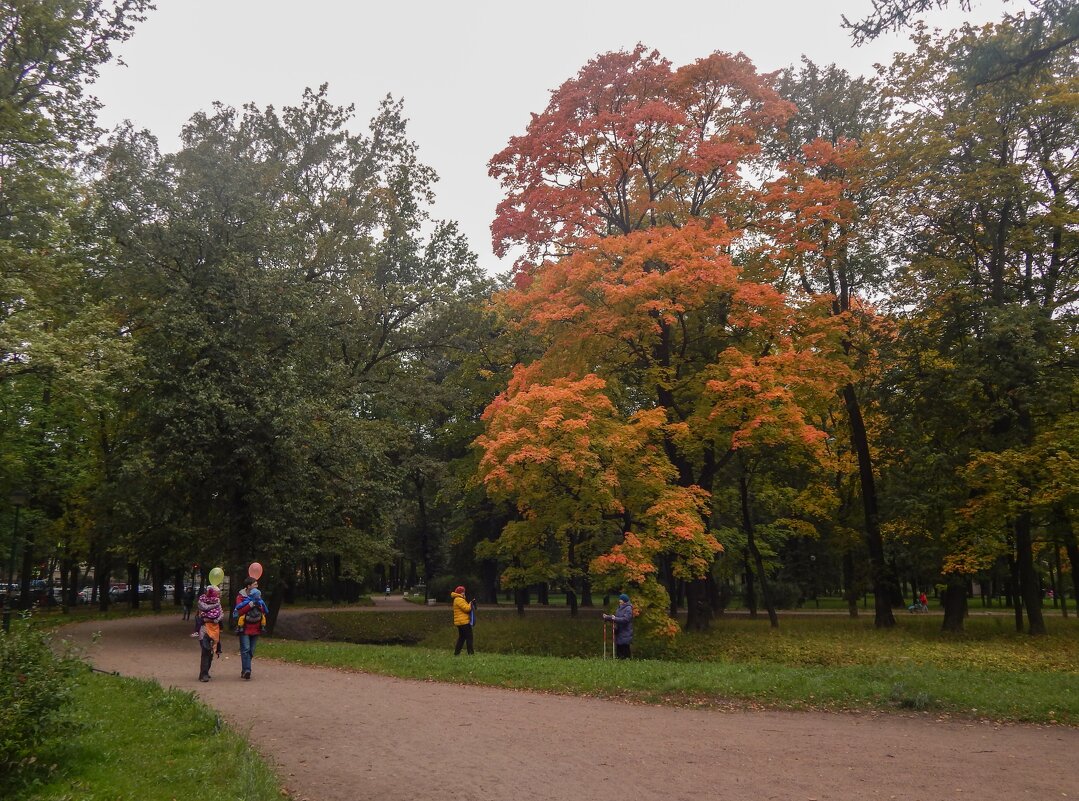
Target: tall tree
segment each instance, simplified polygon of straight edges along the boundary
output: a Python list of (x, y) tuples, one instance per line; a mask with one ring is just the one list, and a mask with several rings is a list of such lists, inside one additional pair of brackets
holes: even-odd
[[(800, 337), (799, 308), (771, 284), (779, 275), (778, 261), (753, 237), (741, 237), (746, 226), (762, 224), (768, 200), (755, 176), (770, 163), (761, 143), (778, 134), (792, 110), (743, 57), (718, 53), (676, 70), (656, 53), (639, 46), (635, 51), (600, 55), (554, 93), (546, 110), (492, 162), (492, 172), (508, 191), (492, 226), (496, 249), (521, 246), (516, 287), (501, 300), (526, 327), (543, 337), (546, 353), (529, 367), (532, 384), (599, 373), (608, 398), (625, 421), (641, 410), (662, 414), (662, 455), (670, 464), (671, 486), (691, 495), (710, 492), (718, 470), (739, 449), (711, 432), (701, 414), (710, 368), (724, 351), (767, 360), (784, 352), (786, 337)], [(711, 565), (693, 560), (679, 567), (690, 582), (690, 627), (707, 624), (707, 604), (701, 603)], [(637, 537), (617, 553), (654, 557)]]
[(434, 174), (417, 160), (415, 146), (407, 139), (401, 104), (387, 99), (365, 135), (348, 131), (353, 109), (331, 105), (324, 88), (306, 92), (300, 105), (280, 110), (222, 107), (194, 117), (184, 129), (183, 147), (176, 155), (160, 156), (151, 138), (122, 129), (99, 157), (101, 225), (121, 250), (113, 277), (146, 367), (137, 388), (138, 411), (126, 436), (121, 481), (137, 489), (128, 528), (146, 533), (163, 528), (181, 531), (193, 555), (222, 554), (235, 571), (257, 557), (289, 577), (301, 556), (328, 556), (334, 585), (346, 573), (362, 574), (390, 535), (389, 514), (400, 490), (401, 466), (396, 457), (407, 437), (393, 418), (403, 392), (414, 392), (408, 362), (445, 346), (459, 305), (475, 301), (472, 287), (480, 285), (474, 261), (453, 224), (435, 222), (424, 236)]
[(896, 625), (891, 609), (897, 594), (896, 580), (885, 558), (873, 451), (867, 414), (872, 414), (870, 387), (876, 371), (875, 357), (881, 325), (866, 296), (881, 290), (886, 274), (886, 259), (878, 245), (879, 227), (874, 221), (876, 190), (864, 177), (865, 157), (859, 142), (884, 124), (886, 107), (874, 82), (853, 78), (833, 65), (823, 69), (805, 60), (801, 71), (786, 70), (779, 83), (782, 92), (799, 106), (787, 125), (788, 137), (778, 143), (777, 154), (787, 174), (769, 185), (775, 213), (770, 225), (786, 272), (785, 280), (810, 295), (827, 300), (832, 316), (846, 329), (841, 345), (853, 373), (839, 391), (852, 452), (856, 455), (864, 534), (870, 557), (875, 606), (875, 623), (879, 628)]
[(80, 188), (74, 174), (79, 147), (94, 140), (97, 102), (85, 92), (116, 43), (126, 40), (151, 4), (142, 0), (75, 2), (68, 0), (13, 0), (0, 3), (0, 408), (5, 419), (0, 432), (0, 485), (30, 491), (31, 515), (23, 511), (24, 586), (47, 534), (49, 551), (60, 541), (68, 558), (81, 551), (87, 513), (99, 464), (95, 443), (98, 418), (109, 415), (130, 350), (97, 287), (98, 269), (87, 244), (94, 236), (82, 227)]
[[(981, 66), (971, 55), (1009, 46), (1022, 34), (1022, 26), (1008, 22), (979, 31), (968, 29), (945, 36), (917, 33), (914, 53), (898, 57), (889, 74), (889, 90), (897, 100), (898, 118), (880, 144), (880, 155), (887, 171), (891, 218), (901, 224), (903, 272), (894, 296), (909, 321), (903, 329), (904, 376), (920, 388), (906, 385), (907, 400), (920, 408), (920, 419), (944, 433), (938, 441), (955, 445), (939, 454), (959, 469), (978, 452), (1027, 451), (1071, 402), (1076, 355), (1066, 342), (1075, 325), (1074, 305), (1079, 296), (1079, 253), (1075, 231), (1079, 202), (1074, 142), (1079, 138), (1079, 120), (1074, 91), (1079, 63), (1075, 46), (1058, 49), (1052, 58), (1023, 70), (1023, 75), (986, 83), (973, 80)], [(1033, 554), (1033, 518), (1023, 512), (1007, 522), (1031, 634), (1044, 632)], [(959, 438), (946, 433), (962, 420)], [(931, 381), (938, 390), (927, 394), (923, 388)]]

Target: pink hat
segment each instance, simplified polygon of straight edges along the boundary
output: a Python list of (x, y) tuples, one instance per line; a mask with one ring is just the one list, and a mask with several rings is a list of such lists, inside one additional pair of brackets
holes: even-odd
[(456, 587), (454, 591), (456, 594), (460, 594), (463, 595), (466, 591), (465, 587), (462, 585)]

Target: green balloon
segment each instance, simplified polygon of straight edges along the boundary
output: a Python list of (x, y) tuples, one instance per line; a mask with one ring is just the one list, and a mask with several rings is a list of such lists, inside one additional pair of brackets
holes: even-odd
[(218, 567), (214, 567), (209, 574), (209, 580), (210, 584), (219, 588), (224, 578), (224, 572), (222, 568)]

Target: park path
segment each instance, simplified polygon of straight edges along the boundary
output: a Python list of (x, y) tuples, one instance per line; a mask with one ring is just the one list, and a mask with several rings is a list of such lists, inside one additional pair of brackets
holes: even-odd
[(241, 681), (234, 639), (225, 638), (226, 652), (215, 664), (211, 683), (197, 682), (198, 647), (187, 624), (176, 617), (146, 616), (75, 624), (62, 630), (96, 667), (194, 692), (271, 759), (283, 783), (296, 801), (507, 801), (516, 797), (549, 801), (628, 801), (632, 799), (753, 801), (757, 799), (859, 801), (863, 799), (1015, 801), (1079, 798), (1079, 728), (945, 721), (921, 716), (693, 710), (390, 678), (348, 671), (309, 667), (256, 658), (253, 680)]

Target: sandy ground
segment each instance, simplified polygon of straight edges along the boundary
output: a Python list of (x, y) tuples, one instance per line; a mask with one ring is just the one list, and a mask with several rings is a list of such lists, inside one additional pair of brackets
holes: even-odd
[(516, 798), (575, 801), (802, 799), (900, 799), (904, 801), (969, 798), (980, 801), (1079, 798), (1079, 728), (944, 721), (922, 716), (700, 711), (388, 678), (360, 673), (292, 665), (256, 657), (252, 681), (241, 681), (235, 638), (225, 637), (226, 652), (215, 664), (211, 683), (198, 683), (198, 646), (177, 614), (174, 624), (153, 616), (76, 624), (63, 630), (98, 668), (156, 680), (163, 685), (193, 691), (248, 737), (272, 760), (286, 788), (299, 801), (505, 801)]

